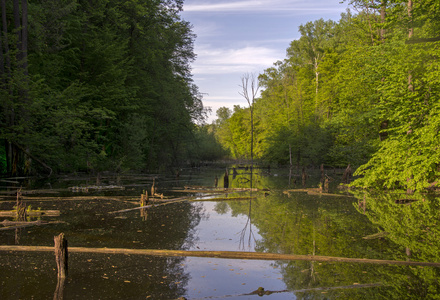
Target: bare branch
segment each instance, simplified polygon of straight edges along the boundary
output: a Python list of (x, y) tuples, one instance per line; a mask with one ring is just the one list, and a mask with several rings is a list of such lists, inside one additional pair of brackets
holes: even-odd
[(240, 85), (241, 89), (239, 92), (240, 95), (245, 98), (249, 105), (251, 107), (254, 102), (257, 95), (260, 87), (258, 79), (254, 73), (245, 73), (241, 78), (241, 80), (242, 84)]

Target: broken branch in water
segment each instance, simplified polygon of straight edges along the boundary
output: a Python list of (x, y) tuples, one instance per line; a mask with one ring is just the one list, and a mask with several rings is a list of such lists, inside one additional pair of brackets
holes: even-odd
[(154, 207), (161, 206), (169, 204), (184, 202), (190, 200), (186, 197), (181, 197), (183, 198), (177, 198), (178, 200), (175, 199), (174, 201), (170, 200), (168, 200), (165, 202), (158, 204), (149, 205), (143, 206), (127, 209), (120, 210), (111, 212), (109, 212), (109, 214), (113, 214), (127, 212), (136, 210), (149, 208)]

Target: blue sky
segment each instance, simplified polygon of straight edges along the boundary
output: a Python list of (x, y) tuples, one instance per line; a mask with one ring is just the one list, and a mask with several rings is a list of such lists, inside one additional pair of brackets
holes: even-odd
[(345, 12), (347, 7), (346, 3), (340, 5), (340, 0), (207, 0), (185, 0), (182, 15), (183, 19), (190, 22), (193, 26), (193, 31), (197, 36), (194, 50), (197, 55), (197, 59), (192, 65), (193, 80), (203, 95), (203, 104), (212, 108), (212, 113), (208, 121), (209, 123), (216, 118), (215, 113), (218, 108), (224, 106), (232, 109), (234, 105), (247, 106), (246, 100), (239, 95), (241, 78), (246, 73), (253, 73), (257, 75), (273, 65), (277, 60), (283, 60), (286, 56), (286, 51), (291, 41), (299, 38), (298, 28), (301, 24), (321, 18), (339, 21), (341, 12)]

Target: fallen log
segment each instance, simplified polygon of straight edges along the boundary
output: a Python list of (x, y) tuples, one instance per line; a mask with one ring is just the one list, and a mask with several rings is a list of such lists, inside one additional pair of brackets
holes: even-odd
[[(55, 224), (66, 223), (62, 221), (45, 222), (40, 220), (37, 221), (27, 222), (10, 222), (13, 223), (22, 223), (17, 225), (7, 226), (5, 225), (7, 227), (0, 228), (0, 231), (12, 230), (34, 226), (39, 226), (44, 225)], [(5, 224), (4, 220), (2, 223), (3, 225)]]
[[(167, 257), (205, 257), (231, 259), (266, 260), (311, 261), (330, 262), (353, 263), (365, 263), (387, 265), (417, 266), (440, 267), (440, 263), (430, 262), (404, 261), (357, 258), (335, 257), (328, 256), (306, 255), (280, 254), (275, 253), (255, 252), (225, 251), (195, 251), (155, 249), (133, 249), (111, 248), (97, 248), (75, 247), (69, 247), (69, 253), (92, 253), (113, 254), (136, 255), (162, 256)], [(9, 245), (0, 245), (0, 251), (12, 251), (35, 252), (52, 252), (54, 247), (44, 246), (31, 246)]]
[[(33, 217), (38, 216), (58, 216), (60, 215), (60, 211), (58, 210), (33, 210), (29, 211), (26, 211), (26, 215), (29, 216)], [(15, 217), (16, 215), (16, 210), (9, 210), (7, 211), (0, 211), (0, 216), (5, 217)]]
[(168, 201), (163, 203), (157, 204), (148, 205), (136, 207), (132, 208), (109, 212), (109, 214), (113, 214), (127, 212), (137, 210), (144, 209), (148, 208), (161, 206), (169, 204), (178, 203), (187, 201), (189, 200), (185, 198), (187, 197), (182, 197), (186, 199), (184, 199), (175, 201)]
[(219, 197), (219, 198), (193, 199), (188, 201), (194, 202), (209, 201), (235, 201), (250, 200), (254, 200), (258, 198), (256, 197)]
[(207, 187), (203, 188), (195, 187), (197, 188), (188, 187), (184, 187), (184, 189), (175, 189), (171, 190), (174, 192), (193, 193), (225, 193), (238, 192), (255, 191), (259, 191), (259, 189), (255, 188), (215, 188)]
[[(34, 201), (38, 202), (55, 201), (77, 201), (98, 200), (102, 200), (125, 201), (134, 201), (138, 200), (138, 197), (130, 196), (76, 196), (60, 197), (54, 196), (56, 197), (52, 197), (46, 196), (48, 197), (28, 196), (22, 196), (22, 200), (25, 201)], [(11, 197), (6, 198), (8, 199), (0, 200), (2, 202), (11, 202), (16, 200)]]
[(320, 192), (319, 188), (309, 188), (307, 189), (291, 189), (285, 190), (284, 189), (283, 194), (296, 193), (306, 193), (309, 195), (332, 196), (335, 197), (352, 197), (354, 196), (344, 194), (340, 194), (326, 193)]

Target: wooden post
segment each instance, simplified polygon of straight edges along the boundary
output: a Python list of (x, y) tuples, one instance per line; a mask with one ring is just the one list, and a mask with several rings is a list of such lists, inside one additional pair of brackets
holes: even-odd
[(60, 233), (58, 236), (54, 236), (55, 250), (55, 254), (58, 272), (58, 278), (66, 278), (68, 271), (68, 250), (67, 241), (64, 236), (64, 233)]
[(216, 174), (214, 182), (215, 189), (216, 188), (218, 187), (218, 178)]

